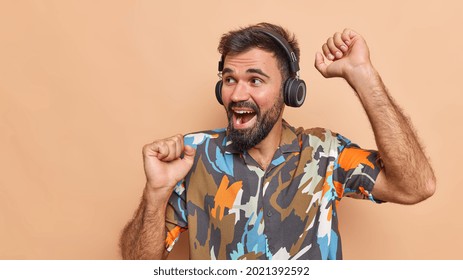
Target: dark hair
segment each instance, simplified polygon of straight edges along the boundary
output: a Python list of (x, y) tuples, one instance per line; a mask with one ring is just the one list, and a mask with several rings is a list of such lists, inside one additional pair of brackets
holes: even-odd
[(222, 35), (218, 48), (218, 52), (222, 54), (223, 60), (228, 54), (235, 55), (249, 50), (252, 48), (258, 48), (267, 51), (272, 52), (276, 57), (283, 81), (287, 79), (290, 75), (294, 76), (295, 73), (290, 73), (289, 66), (289, 58), (283, 47), (272, 38), (270, 36), (258, 31), (258, 29), (264, 29), (280, 35), (288, 42), (296, 56), (299, 62), (300, 50), (294, 34), (290, 34), (287, 30), (280, 26), (264, 22), (246, 27), (234, 30)]

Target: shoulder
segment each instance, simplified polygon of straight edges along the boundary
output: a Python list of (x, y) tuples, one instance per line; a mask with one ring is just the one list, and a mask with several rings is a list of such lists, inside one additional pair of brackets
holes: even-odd
[(326, 128), (316, 127), (307, 129), (300, 127), (295, 129), (295, 133), (303, 144), (312, 146), (313, 147), (318, 147), (320, 146), (333, 149), (337, 149), (339, 152), (345, 147), (352, 145), (354, 145), (351, 140), (338, 133)]
[(295, 132), (298, 137), (308, 137), (315, 138), (322, 142), (329, 142), (335, 140), (344, 140), (349, 141), (348, 139), (337, 133), (330, 130), (330, 129), (319, 127), (309, 128), (307, 129), (300, 127), (295, 129)]
[(212, 140), (216, 143), (224, 142), (223, 141), (226, 135), (226, 129), (224, 128), (219, 128), (221, 129), (208, 130), (190, 133), (184, 135), (184, 144), (187, 145), (191, 146), (195, 148), (199, 145), (201, 145)]
[(296, 134), (302, 136), (307, 136), (314, 137), (318, 138), (323, 141), (326, 141), (326, 139), (331, 137), (333, 134), (329, 129), (318, 127), (306, 129), (301, 127), (300, 127), (296, 129)]

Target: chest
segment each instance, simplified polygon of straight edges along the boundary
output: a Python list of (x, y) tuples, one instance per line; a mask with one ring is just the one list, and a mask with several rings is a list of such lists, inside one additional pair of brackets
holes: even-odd
[(222, 217), (227, 214), (240, 214), (242, 210), (249, 215), (249, 213), (268, 209), (279, 213), (284, 217), (288, 211), (304, 217), (314, 204), (321, 205), (321, 199), (329, 190), (333, 166), (333, 162), (324, 158), (317, 158), (311, 149), (305, 149), (300, 153), (276, 154), (268, 168), (263, 171), (250, 157), (226, 154), (219, 158), (205, 160), (201, 158), (195, 167), (188, 181), (187, 191), (187, 199), (204, 211), (209, 212), (212, 217)]

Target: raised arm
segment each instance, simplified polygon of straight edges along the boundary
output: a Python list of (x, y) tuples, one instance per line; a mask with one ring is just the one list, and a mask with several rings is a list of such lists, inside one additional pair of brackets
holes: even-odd
[(131, 221), (127, 224), (122, 233), (120, 241), (120, 246), (123, 259), (161, 259), (167, 257), (167, 252), (165, 248), (166, 231), (165, 222), (166, 207), (170, 196), (176, 184), (185, 177), (193, 165), (195, 150), (189, 146), (184, 146), (182, 134), (165, 139), (159, 140), (144, 146), (143, 150), (144, 168), (147, 181), (141, 202)]
[(326, 62), (321, 52), (316, 54), (315, 67), (325, 78), (340, 77), (345, 79), (357, 94), (367, 114), (372, 127), (383, 167), (378, 177), (372, 193), (376, 199), (404, 204), (412, 204), (417, 203), (431, 196), (435, 191), (435, 177), (431, 166), (420, 144), (416, 134), (409, 120), (391, 97), (382, 81), (380, 76), (371, 63), (368, 46), (363, 38), (352, 29), (346, 29), (341, 33), (335, 33), (322, 47), (323, 55), (331, 62)]

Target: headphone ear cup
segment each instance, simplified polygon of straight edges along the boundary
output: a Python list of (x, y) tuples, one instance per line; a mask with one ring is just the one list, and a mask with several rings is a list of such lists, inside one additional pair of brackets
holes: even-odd
[(215, 92), (217, 100), (221, 105), (223, 105), (222, 96), (222, 92), (221, 94), (222, 88), (222, 82), (221, 80), (217, 82), (215, 88)]
[(300, 79), (292, 78), (288, 78), (285, 83), (283, 95), (284, 95), (284, 100), (286, 105), (292, 107), (300, 107), (304, 103), (306, 95), (306, 85), (304, 81)]

